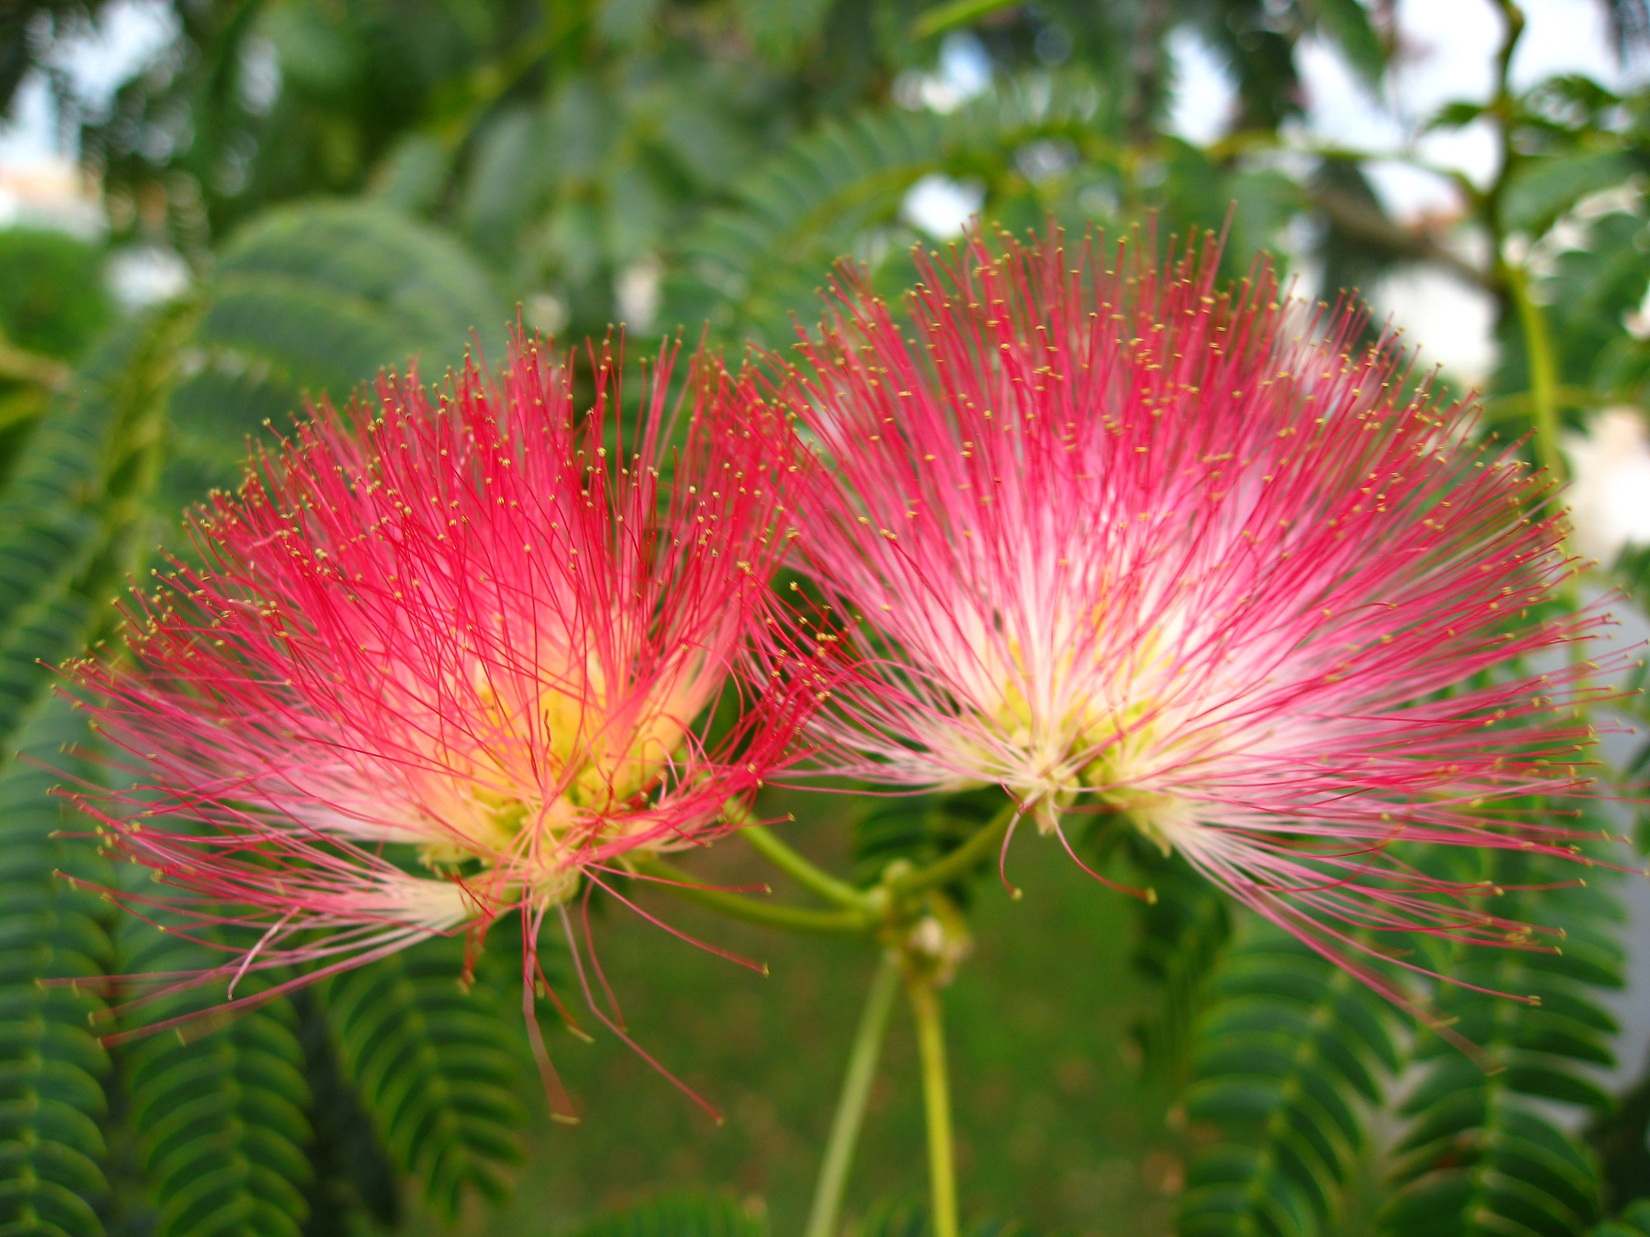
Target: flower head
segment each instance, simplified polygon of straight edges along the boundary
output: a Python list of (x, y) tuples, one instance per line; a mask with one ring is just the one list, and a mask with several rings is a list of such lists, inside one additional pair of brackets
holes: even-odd
[(585, 874), (607, 871), (630, 853), (700, 845), (723, 829), (723, 810), (786, 760), (805, 696), (771, 692), (733, 722), (711, 722), (762, 611), (784, 541), (779, 483), (791, 460), (767, 408), (714, 362), (695, 363), (680, 416), (667, 416), (668, 356), (649, 384), (638, 426), (622, 413), (612, 359), (597, 358), (593, 409), (577, 410), (572, 366), (521, 340), (494, 381), (472, 367), (435, 397), (412, 376), (380, 382), (376, 400), (345, 415), (324, 406), (273, 453), (257, 452), (237, 495), (216, 495), (191, 521), (200, 566), (180, 564), (130, 612), (124, 661), (84, 661), (71, 669), (101, 731), (129, 756), (136, 784), (109, 797), (81, 794), (124, 852), (182, 893), (165, 903), (188, 923), (230, 921), (263, 933), (233, 967), (319, 961), (338, 967), (519, 908), (526, 921), (567, 900)]
[(849, 274), (819, 340), (804, 344), (790, 399), (821, 457), (799, 517), (804, 555), (858, 652), (859, 668), (814, 723), (830, 772), (916, 789), (1000, 784), (1049, 833), (1071, 812), (1116, 816), (1322, 949), (1342, 953), (1359, 930), (1422, 928), (1473, 940), (1504, 941), (1508, 925), (1459, 900), (1467, 891), (1407, 866), (1398, 841), (1568, 850), (1569, 830), (1496, 810), (1515, 796), (1572, 792), (1587, 781), (1574, 762), (1589, 733), (1570, 707), (1587, 693), (1567, 654), (1602, 618), (1540, 618), (1569, 565), (1559, 519), (1541, 512), (1548, 484), (1513, 455), (1476, 444), (1470, 414), (1417, 390), (1391, 348), (1360, 346), (1355, 315), (1314, 316), (1282, 300), (1267, 269), (1229, 293), (1215, 287), (1213, 246), (1159, 271), (1135, 256), (1051, 241), (994, 255), (976, 238), (947, 267), (926, 261), (903, 318)]

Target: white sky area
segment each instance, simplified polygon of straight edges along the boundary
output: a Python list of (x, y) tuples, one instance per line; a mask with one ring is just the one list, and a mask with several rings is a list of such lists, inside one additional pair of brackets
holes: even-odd
[[(107, 7), (100, 23), (66, 42), (53, 65), (69, 74), (78, 94), (94, 109), (106, 106), (117, 88), (158, 54), (172, 39), (176, 24), (167, 6), (149, 0), (125, 0)], [(0, 167), (7, 170), (54, 165), (77, 151), (65, 145), (58, 131), (57, 116), (45, 79), (36, 75), (22, 85), (10, 120), (0, 124)]]
[[(1488, 0), (1399, 0), (1396, 10), (1401, 49), (1381, 98), (1374, 97), (1330, 50), (1314, 43), (1301, 49), (1308, 118), (1297, 135), (1315, 145), (1332, 144), (1362, 151), (1400, 153), (1427, 165), (1464, 172), (1481, 185), (1495, 173), (1497, 157), (1493, 132), (1483, 122), (1449, 132), (1421, 134), (1422, 125), (1445, 103), (1456, 100), (1488, 101), (1493, 89), (1493, 58), (1504, 32), (1498, 13)], [(1481, 381), (1494, 364), (1491, 307), (1486, 297), (1440, 271), (1424, 270), (1398, 276), (1366, 292), (1378, 315), (1390, 316), (1422, 354), (1467, 382)], [(1523, 87), (1559, 72), (1581, 72), (1617, 89), (1645, 79), (1644, 64), (1624, 72), (1610, 49), (1603, 5), (1596, 0), (1525, 0), (1526, 28), (1513, 60), (1514, 85)], [(1231, 105), (1231, 88), (1220, 65), (1195, 37), (1181, 31), (1172, 46), (1181, 81), (1170, 124), (1192, 140), (1206, 141), (1219, 131)], [(1461, 207), (1456, 190), (1443, 177), (1394, 160), (1370, 165), (1369, 176), (1390, 211), (1403, 219), (1428, 214), (1455, 215)]]

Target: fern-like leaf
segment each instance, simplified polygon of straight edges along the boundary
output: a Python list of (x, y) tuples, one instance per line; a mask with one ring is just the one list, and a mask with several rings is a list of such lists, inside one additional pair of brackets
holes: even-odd
[(102, 1164), (107, 1054), (88, 1028), (88, 1018), (100, 1005), (89, 993), (52, 981), (100, 978), (109, 962), (110, 947), (96, 898), (55, 875), (64, 867), (86, 869), (87, 855), (74, 852), (58, 835), (66, 811), (45, 793), (59, 778), (44, 763), (73, 763), (61, 748), (84, 738), (84, 722), (63, 702), (53, 702), (19, 735), (25, 758), (13, 761), (0, 776), (0, 1231), (11, 1237), (90, 1237), (103, 1231), (98, 1209), (107, 1190)]
[(1176, 1093), (1185, 1082), (1194, 1043), (1196, 1023), (1207, 1002), (1212, 975), (1225, 955), (1233, 927), (1226, 898), (1178, 856), (1165, 857), (1148, 844), (1134, 846), (1134, 861), (1154, 896), (1136, 903), (1137, 936), (1133, 951), (1134, 966), (1158, 986), (1158, 1005), (1139, 1020), (1133, 1030), (1149, 1075)]
[(235, 237), (222, 255), (206, 293), (206, 310), (190, 341), (191, 372), (171, 399), (173, 438), (165, 487), (167, 501), (179, 506), (194, 500), (209, 486), (232, 482), (249, 436), (263, 434), (266, 420), (281, 428), (311, 400), (324, 395), (341, 404), (383, 369), (418, 361), (427, 380), (440, 379), (448, 367), (459, 365), (475, 340), (496, 351), (509, 310), (483, 268), (449, 235), (384, 207), (360, 202), (289, 207), (265, 214)]
[(1184, 1237), (1299, 1237), (1332, 1231), (1344, 1190), (1366, 1140), (1364, 1109), (1381, 1098), (1383, 1080), (1399, 1063), (1391, 1007), (1360, 980), (1277, 928), (1258, 927), (1234, 948), (1220, 974), (1195, 1048), (1195, 1076), (1184, 1105), (1193, 1126), (1214, 1127), (1216, 1141), (1192, 1155), (1177, 1228)]
[(32, 437), (0, 501), (0, 764), (11, 754), (14, 734), (52, 682), (46, 665), (73, 655), (112, 620), (109, 600), (136, 561), (134, 552), (156, 473), (167, 399), (175, 373), (178, 342), (192, 324), (192, 307), (180, 304), (123, 331), (100, 349), (63, 399), (55, 403)]
[[(131, 1127), (153, 1211), (150, 1221), (157, 1237), (299, 1237), (308, 1211), (305, 1191), (312, 1173), (306, 1150), (312, 1137), (305, 1114), (310, 1102), (295, 1014), (289, 1002), (277, 1000), (218, 1024), (207, 1010), (220, 998), (210, 990), (194, 987), (142, 1007), (141, 1016), (126, 1019), (128, 1029), (198, 1011), (203, 1016), (176, 1031), (151, 1034), (126, 1044), (118, 1059), (126, 1121)], [(221, 960), (211, 948), (134, 919), (125, 921), (118, 938), (124, 972), (198, 973)], [(244, 980), (237, 997), (254, 995), (258, 984)]]
[(516, 1024), (499, 991), (483, 971), (467, 992), (461, 987), (465, 942), (441, 937), (328, 981), (320, 994), (340, 1061), (397, 1168), (417, 1182), (435, 1211), (451, 1217), (469, 1191), (494, 1199), (506, 1193), (510, 1168), (522, 1158), (520, 1138), (526, 1115), (521, 1098), (532, 1088)]
[[(1405, 1237), (1480, 1237), (1515, 1232), (1527, 1237), (1575, 1237), (1596, 1221), (1602, 1183), (1594, 1155), (1555, 1113), (1555, 1104), (1603, 1111), (1611, 1102), (1591, 1076), (1593, 1067), (1610, 1065), (1615, 1022), (1598, 1000), (1598, 989), (1621, 986), (1622, 952), (1614, 937), (1621, 911), (1599, 878), (1587, 885), (1519, 891), (1518, 886), (1543, 886), (1575, 880), (1574, 868), (1550, 857), (1504, 851), (1476, 858), (1488, 883), (1506, 890), (1494, 910), (1513, 919), (1537, 922), (1565, 931), (1562, 954), (1512, 949), (1463, 951), (1443, 966), (1449, 977), (1489, 992), (1448, 984), (1440, 992), (1439, 1009), (1454, 1020), (1454, 1029), (1498, 1063), (1493, 1071), (1434, 1037), (1427, 1037), (1416, 1052), (1425, 1069), (1402, 1109), (1413, 1122), (1400, 1141), (1392, 1196), (1380, 1215), (1382, 1231)], [(1497, 996), (1494, 991), (1540, 998), (1535, 1007)]]
[(1081, 77), (1038, 75), (1005, 84), (949, 116), (889, 106), (828, 124), (801, 138), (735, 188), (736, 205), (710, 214), (682, 243), (683, 274), (667, 284), (666, 320), (688, 322), (706, 320), (724, 337), (753, 337), (769, 344), (782, 343), (791, 333), (791, 313), (813, 314), (822, 274), (842, 255), (863, 252), (862, 238), (895, 222), (906, 192), (926, 174), (1017, 177), (1013, 153), (1035, 140), (1066, 143), (1094, 164), (1115, 159), (1113, 101), (1098, 85)]
[[(854, 880), (863, 886), (877, 883), (889, 865), (900, 861), (918, 867), (934, 862), (959, 846), (989, 821), (1007, 802), (995, 788), (942, 795), (931, 795), (872, 801), (877, 805), (853, 821), (851, 842)], [(966, 887), (960, 882), (953, 892), (966, 899)]]

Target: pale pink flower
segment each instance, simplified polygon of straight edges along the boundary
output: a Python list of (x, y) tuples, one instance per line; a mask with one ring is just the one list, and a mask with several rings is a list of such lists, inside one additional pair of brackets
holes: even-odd
[(860, 666), (813, 724), (828, 772), (914, 790), (1001, 785), (1047, 834), (1074, 812), (1119, 816), (1166, 852), (1174, 850), (1245, 903), (1334, 956), (1365, 947), (1360, 931), (1420, 930), (1497, 943), (1518, 929), (1463, 897), (1484, 892), (1417, 872), (1392, 849), (1400, 841), (1571, 852), (1578, 834), (1512, 799), (1578, 791), (1589, 779), (1577, 762), (1590, 734), (1573, 707), (1590, 694), (1575, 646), (1606, 619), (1565, 616), (1548, 605), (1571, 570), (1560, 521), (1545, 506), (1549, 485), (1508, 450), (1479, 445), (1471, 412), (1428, 397), (1390, 350), (1360, 345), (1355, 314), (1312, 314), (1283, 302), (1267, 269), (1229, 292), (1216, 288), (1213, 246), (1160, 272), (1137, 256), (1052, 240), (995, 257), (976, 239), (944, 265), (926, 261), (900, 315), (850, 273), (819, 339), (806, 344), (788, 397), (820, 459), (798, 515), (802, 549)]
[(724, 805), (750, 796), (787, 754), (809, 694), (775, 689), (748, 701), (729, 678), (766, 613), (769, 583), (787, 541), (780, 483), (792, 464), (788, 435), (752, 391), (713, 362), (695, 362), (676, 416), (666, 408), (668, 357), (648, 385), (638, 424), (621, 408), (612, 359), (596, 358), (593, 409), (579, 409), (573, 368), (523, 340), (495, 381), (473, 368), (432, 397), (414, 376), (380, 382), (376, 400), (342, 415), (324, 406), (273, 453), (258, 452), (237, 495), (216, 495), (190, 522), (200, 567), (179, 563), (132, 612), (121, 659), (84, 661), (70, 671), (101, 732), (127, 755), (134, 784), (110, 796), (81, 792), (120, 850), (177, 892), (157, 899), (182, 931), (224, 923), (257, 930), (221, 973), (300, 962), (313, 976), (520, 909), (531, 962), (540, 919), (590, 879), (623, 868), (628, 854), (700, 846), (726, 828)]

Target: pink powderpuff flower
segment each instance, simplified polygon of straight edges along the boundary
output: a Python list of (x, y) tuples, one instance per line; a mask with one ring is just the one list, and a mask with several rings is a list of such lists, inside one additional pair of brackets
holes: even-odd
[[(1268, 267), (1231, 292), (1216, 289), (1214, 241), (1160, 271), (1127, 249), (1067, 248), (1059, 236), (996, 256), (976, 237), (944, 264), (925, 259), (902, 318), (849, 270), (818, 340), (802, 342), (800, 369), (780, 382), (819, 459), (798, 506), (802, 551), (858, 667), (812, 724), (825, 772), (919, 791), (999, 784), (1048, 835), (1072, 812), (1118, 816), (1166, 852), (1174, 851), (1254, 910), (1343, 962), (1375, 933), (1414, 929), (1481, 943), (1529, 942), (1520, 927), (1471, 905), (1487, 888), (1452, 884), (1405, 863), (1397, 842), (1529, 848), (1571, 856), (1580, 834), (1510, 803), (1519, 796), (1572, 794), (1589, 781), (1577, 757), (1591, 735), (1573, 707), (1596, 694), (1573, 656), (1604, 616), (1541, 617), (1572, 568), (1561, 517), (1546, 513), (1551, 486), (1513, 455), (1478, 444), (1471, 413), (1429, 397), (1389, 346), (1363, 348), (1357, 314), (1314, 315), (1281, 299)], [(1372, 968), (1356, 963), (1369, 982), (1402, 999)]]
[(742, 695), (729, 678), (766, 615), (770, 579), (787, 544), (781, 482), (792, 467), (791, 436), (750, 388), (710, 360), (696, 360), (675, 416), (666, 408), (669, 354), (651, 379), (635, 431), (622, 413), (612, 357), (596, 358), (594, 408), (576, 412), (573, 366), (520, 339), (495, 381), (471, 367), (433, 399), (414, 375), (380, 381), (376, 402), (343, 415), (325, 405), (273, 453), (258, 449), (237, 495), (216, 494), (190, 521), (200, 566), (179, 563), (128, 615), (124, 658), (82, 661), (69, 670), (100, 731), (126, 755), (136, 782), (114, 793), (77, 792), (120, 850), (182, 894), (157, 900), (183, 932), (231, 924), (257, 932), (216, 975), (302, 962), (315, 977), (520, 909), (530, 969), (541, 918), (635, 854), (701, 846), (729, 827), (723, 811), (782, 765), (812, 694), (777, 689), (713, 726), (719, 704)]

